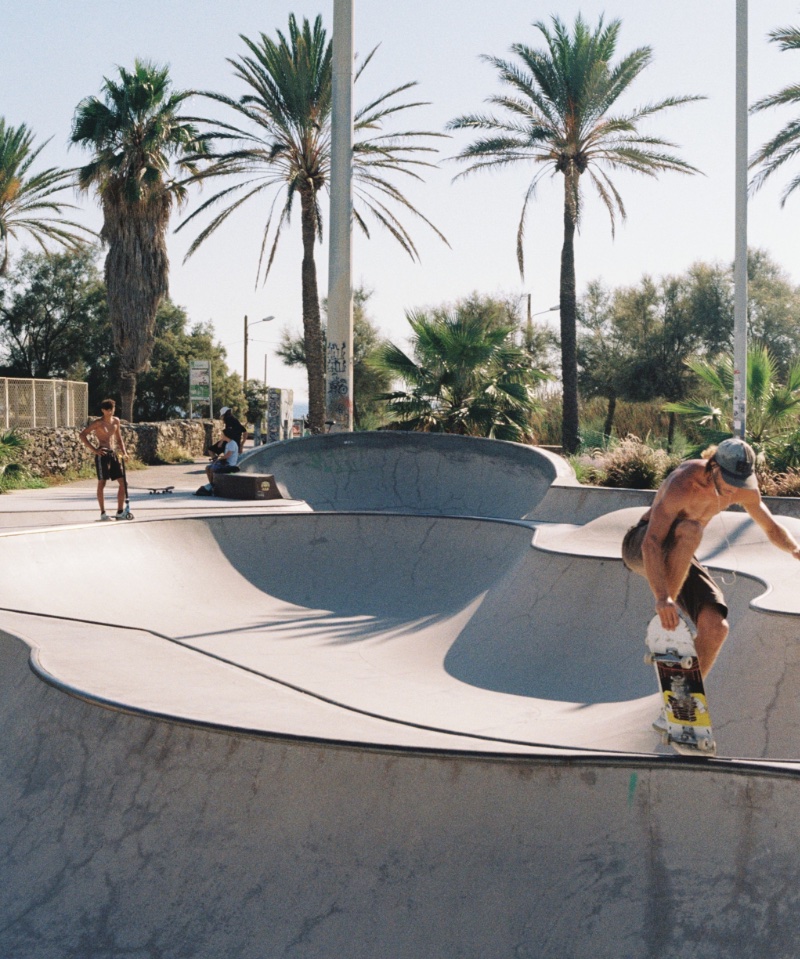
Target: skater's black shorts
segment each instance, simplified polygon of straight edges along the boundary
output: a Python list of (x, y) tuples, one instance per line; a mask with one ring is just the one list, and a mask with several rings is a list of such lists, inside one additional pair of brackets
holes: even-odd
[(99, 481), (118, 480), (122, 479), (122, 465), (116, 453), (112, 451), (95, 457), (96, 476)]
[[(723, 593), (708, 570), (693, 556), (687, 577), (676, 601), (680, 607), (696, 625), (699, 613), (704, 607), (715, 606), (720, 610), (723, 616), (727, 618), (728, 610)], [(628, 569), (642, 576), (646, 576), (642, 554), (642, 545), (648, 526), (647, 520), (641, 520), (638, 524), (630, 528), (623, 539), (622, 550), (622, 561)], [(672, 531), (665, 541), (665, 553), (670, 551)]]

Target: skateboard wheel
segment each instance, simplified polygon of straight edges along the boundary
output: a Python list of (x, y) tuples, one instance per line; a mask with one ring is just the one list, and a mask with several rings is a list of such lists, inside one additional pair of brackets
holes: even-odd
[(683, 669), (688, 669), (692, 668), (695, 659), (691, 656), (685, 656), (680, 659), (680, 664)]
[(645, 664), (650, 665), (654, 663), (656, 658), (654, 653), (648, 650), (644, 655), (644, 660)]
[(716, 744), (714, 741), (706, 740), (700, 740), (698, 744), (701, 751), (706, 752), (714, 752), (716, 749)]
[(671, 741), (668, 732), (662, 732), (660, 737), (661, 739), (661, 744), (665, 746), (669, 745)]

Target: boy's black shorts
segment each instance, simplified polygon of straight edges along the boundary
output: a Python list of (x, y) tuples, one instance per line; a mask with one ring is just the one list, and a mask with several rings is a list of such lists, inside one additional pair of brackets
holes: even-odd
[(119, 480), (122, 478), (122, 467), (119, 459), (116, 453), (110, 452), (95, 456), (96, 473), (98, 481)]

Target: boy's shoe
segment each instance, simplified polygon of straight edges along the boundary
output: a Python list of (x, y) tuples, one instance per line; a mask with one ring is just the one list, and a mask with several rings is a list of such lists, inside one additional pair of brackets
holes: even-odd
[(126, 515), (126, 511), (124, 509), (122, 510), (118, 510), (115, 515), (115, 520), (119, 520), (123, 519)]
[(194, 495), (199, 496), (213, 496), (213, 491), (211, 487), (207, 484), (202, 486), (195, 491)]
[(652, 727), (656, 732), (665, 733), (668, 731), (668, 726), (664, 709), (662, 709), (659, 715), (652, 723)]
[(103, 522), (107, 521), (111, 521), (111, 517), (105, 512), (102, 512), (99, 521)]

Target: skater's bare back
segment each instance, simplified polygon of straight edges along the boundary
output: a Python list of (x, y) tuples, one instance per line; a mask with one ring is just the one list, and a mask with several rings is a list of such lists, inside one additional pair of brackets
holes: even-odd
[(736, 487), (725, 482), (717, 465), (701, 459), (693, 459), (683, 463), (667, 477), (658, 490), (651, 507), (643, 518), (649, 521), (650, 538), (662, 545), (674, 523), (684, 521), (696, 524), (702, 531), (714, 517), (734, 504), (740, 505), (761, 528), (775, 546), (800, 558), (796, 541), (775, 520), (765, 504), (758, 489)]

